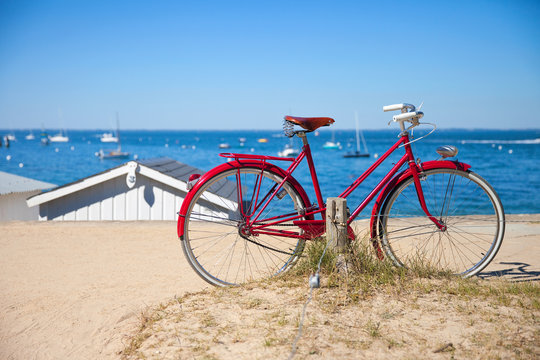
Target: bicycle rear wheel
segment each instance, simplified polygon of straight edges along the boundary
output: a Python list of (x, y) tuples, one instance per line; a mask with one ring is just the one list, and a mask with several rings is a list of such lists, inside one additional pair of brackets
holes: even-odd
[[(236, 285), (245, 282), (269, 277), (283, 273), (294, 265), (303, 251), (305, 241), (301, 238), (302, 230), (289, 221), (262, 228), (258, 230), (246, 226), (246, 219), (257, 213), (284, 178), (275, 172), (255, 167), (236, 167), (218, 174), (206, 181), (194, 196), (187, 211), (184, 226), (183, 251), (194, 270), (205, 280), (213, 285), (222, 286)], [(294, 217), (300, 220), (305, 218), (299, 216), (306, 207), (299, 190), (291, 183), (287, 181), (261, 214), (258, 225)], [(280, 219), (268, 220), (280, 216), (285, 216)], [(278, 235), (280, 231), (289, 235)]]
[(412, 176), (399, 184), (388, 196), (382, 209), (379, 225), (380, 240), (385, 253), (396, 265), (409, 267), (418, 264), (441, 270), (446, 270), (464, 277), (475, 275), (487, 266), (500, 248), (504, 234), (505, 224), (503, 206), (498, 196), (491, 186), (480, 176), (472, 172), (442, 168), (425, 171), (420, 180), (427, 206), (431, 214), (447, 227), (445, 231), (440, 231), (425, 214), (420, 205)]

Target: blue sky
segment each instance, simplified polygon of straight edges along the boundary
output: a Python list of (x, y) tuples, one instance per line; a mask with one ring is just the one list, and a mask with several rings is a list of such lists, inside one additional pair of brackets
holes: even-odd
[(114, 127), (116, 111), (120, 114), (121, 127), (125, 129), (278, 129), (285, 114), (334, 117), (338, 128), (354, 128), (354, 110), (359, 111), (361, 126), (366, 129), (385, 128), (390, 116), (382, 112), (382, 105), (400, 102), (424, 103), (425, 119), (443, 128), (539, 128), (540, 90), (540, 2), (536, 1), (277, 1), (52, 1), (0, 0), (0, 128), (57, 128), (86, 129)]

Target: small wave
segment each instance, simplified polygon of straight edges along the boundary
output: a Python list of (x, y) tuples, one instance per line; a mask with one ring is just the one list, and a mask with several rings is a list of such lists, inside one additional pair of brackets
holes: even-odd
[(468, 144), (466, 143), (473, 144), (540, 144), (540, 137), (535, 139), (513, 140), (462, 140), (461, 143), (464, 144)]

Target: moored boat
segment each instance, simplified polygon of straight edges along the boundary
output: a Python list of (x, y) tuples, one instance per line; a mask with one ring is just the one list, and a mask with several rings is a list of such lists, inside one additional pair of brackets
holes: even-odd
[(336, 132), (332, 131), (332, 137), (330, 141), (327, 141), (323, 144), (323, 148), (329, 150), (333, 150), (340, 149), (342, 148), (340, 142), (336, 142), (335, 139), (335, 133)]
[(129, 158), (130, 154), (127, 152), (123, 152), (120, 147), (116, 150), (105, 150), (101, 149), (96, 155), (101, 159), (124, 159)]
[[(358, 117), (357, 112), (355, 112), (355, 116), (356, 136), (356, 151), (352, 151), (348, 152), (343, 155), (344, 158), (352, 158), (365, 157), (369, 157), (370, 155), (368, 151), (366, 142), (363, 134), (359, 129)], [(364, 152), (360, 152), (360, 136), (361, 134), (361, 138), (364, 148)]]
[(112, 133), (108, 132), (109, 133), (103, 133), (100, 137), (100, 141), (104, 143), (117, 143), (119, 138)]
[(280, 150), (278, 153), (278, 156), (283, 157), (295, 157), (299, 155), (300, 154), (300, 150), (296, 149), (293, 144), (293, 140), (291, 137), (288, 145), (287, 143), (281, 152)]
[[(116, 150), (104, 150), (102, 149), (98, 152), (95, 154), (101, 159), (124, 159), (129, 158), (130, 154), (129, 152), (122, 151), (121, 146), (119, 127), (119, 116), (117, 112), (116, 116), (117, 123), (116, 144), (117, 142), (118, 146)], [(110, 141), (108, 142), (112, 142), (114, 141)]]
[(65, 142), (69, 142), (69, 137), (63, 134), (63, 132), (61, 132), (53, 136), (49, 136), (49, 141), (52, 142), (62, 143)]
[(301, 152), (297, 149), (296, 149), (289, 147), (285, 147), (282, 151), (278, 152), (278, 155), (281, 157), (295, 157), (299, 155), (300, 153)]

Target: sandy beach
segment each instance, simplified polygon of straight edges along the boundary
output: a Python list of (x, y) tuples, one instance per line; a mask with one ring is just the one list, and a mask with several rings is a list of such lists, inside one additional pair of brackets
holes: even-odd
[[(198, 277), (185, 260), (176, 233), (176, 222), (5, 222), (0, 224), (0, 271), (0, 359), (116, 359), (134, 328), (138, 325), (140, 312), (161, 302), (210, 287)], [(487, 278), (500, 276), (511, 281), (540, 281), (540, 214), (508, 216), (506, 235), (502, 247), (495, 259), (480, 276)]]

